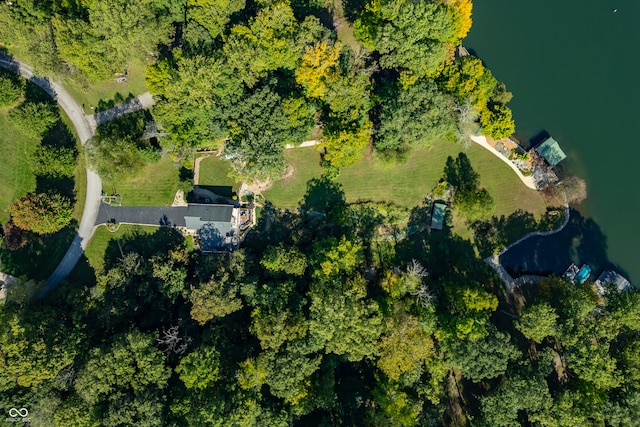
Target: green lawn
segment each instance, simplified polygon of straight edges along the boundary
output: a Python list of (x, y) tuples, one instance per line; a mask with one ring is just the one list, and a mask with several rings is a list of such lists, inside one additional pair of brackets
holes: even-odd
[(108, 231), (105, 226), (99, 226), (85, 251), (85, 255), (88, 262), (95, 272), (101, 272), (104, 265), (104, 260), (105, 254), (110, 242), (114, 239), (130, 236), (136, 234), (152, 234), (158, 230), (159, 227), (130, 225), (121, 225), (117, 231), (113, 232)]
[[(431, 148), (414, 148), (405, 164), (386, 164), (369, 155), (356, 164), (342, 170), (338, 181), (342, 184), (348, 203), (360, 200), (389, 201), (405, 207), (412, 207), (420, 204), (442, 176), (447, 156), (455, 156), (464, 149), (460, 145), (442, 142)], [(487, 188), (496, 201), (495, 215), (509, 214), (519, 208), (533, 213), (538, 216), (545, 211), (546, 204), (541, 194), (524, 186), (512, 170), (505, 164), (483, 148), (474, 144), (471, 148), (465, 151), (473, 167), (480, 175), (481, 185)], [(318, 151), (313, 147), (286, 150), (285, 157), (295, 170), (291, 177), (277, 181), (270, 190), (264, 193), (265, 198), (280, 208), (296, 208), (306, 192), (306, 182), (312, 178), (320, 176), (322, 171)]]
[(212, 157), (207, 157), (201, 160), (199, 168), (199, 174), (198, 185), (207, 186), (225, 186), (232, 187), (233, 191), (237, 193), (238, 183), (228, 176), (231, 169), (228, 162), (216, 156), (210, 156)]
[(88, 114), (93, 114), (101, 101), (108, 104), (113, 103), (117, 104), (129, 97), (134, 97), (139, 95), (148, 91), (145, 82), (145, 76), (146, 64), (136, 60), (129, 63), (127, 82), (123, 83), (118, 83), (111, 79), (105, 81), (95, 82), (81, 82), (75, 79), (67, 78), (63, 78), (61, 83), (73, 97), (80, 106), (84, 105), (84, 111)]
[(16, 129), (10, 122), (7, 116), (7, 109), (2, 109), (0, 113), (0, 149), (3, 159), (0, 169), (0, 223), (6, 222), (9, 218), (8, 209), (14, 201), (36, 189), (36, 176), (31, 172), (30, 161), (40, 143), (39, 139), (26, 136)]
[(103, 189), (105, 193), (112, 193), (114, 191), (122, 196), (122, 204), (128, 206), (156, 206), (161, 205), (168, 206), (172, 204), (177, 190), (180, 188), (179, 168), (169, 158), (165, 156), (158, 162), (154, 164), (147, 164), (143, 172), (139, 177), (122, 182), (103, 182)]

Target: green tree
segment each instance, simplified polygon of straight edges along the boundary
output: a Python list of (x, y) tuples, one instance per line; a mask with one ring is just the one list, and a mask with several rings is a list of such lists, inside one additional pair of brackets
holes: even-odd
[(482, 411), (483, 415), (482, 421), (484, 425), (494, 427), (518, 425), (523, 412), (530, 422), (535, 422), (542, 413), (542, 417), (549, 410), (553, 403), (548, 386), (543, 376), (534, 373), (533, 375), (509, 377), (488, 397), (481, 398)]
[(397, 88), (383, 102), (380, 117), (380, 124), (375, 133), (375, 147), (380, 150), (395, 150), (414, 145), (428, 145), (443, 139), (453, 139), (456, 129), (455, 119), (453, 113), (453, 103), (449, 96), (440, 92), (435, 84), (430, 81), (421, 80), (405, 89)]
[(515, 124), (513, 120), (511, 110), (505, 106), (498, 105), (488, 109), (484, 110), (480, 116), (483, 133), (488, 136), (497, 140), (508, 137), (515, 132)]
[(366, 357), (370, 357), (377, 353), (377, 341), (382, 332), (382, 319), (380, 315), (378, 305), (375, 301), (366, 299), (366, 285), (364, 279), (358, 276), (352, 276), (341, 283), (336, 281), (327, 283), (319, 282), (313, 282), (308, 295), (311, 301), (309, 331), (310, 335), (323, 344), (327, 352), (343, 355), (350, 361), (359, 361)]
[[(115, 337), (112, 344), (105, 348), (96, 348), (91, 351), (87, 363), (79, 372), (74, 384), (77, 394), (87, 403), (98, 407), (108, 420), (114, 423), (118, 411), (124, 408), (132, 411), (128, 417), (133, 421), (144, 420), (147, 411), (156, 412), (153, 405), (160, 401), (157, 393), (166, 388), (170, 372), (165, 366), (163, 354), (155, 346), (155, 337), (136, 330)], [(127, 424), (126, 418), (123, 423)]]
[(277, 275), (281, 273), (289, 275), (300, 276), (304, 275), (307, 265), (307, 261), (305, 255), (296, 248), (292, 247), (285, 248), (285, 246), (281, 244), (281, 245), (268, 248), (260, 262), (263, 267), (268, 271), (268, 274)]
[(68, 177), (73, 177), (77, 161), (77, 150), (70, 148), (45, 145), (39, 148), (34, 162), (32, 165), (32, 170), (36, 175), (43, 176), (47, 176), (55, 178)]
[(547, 336), (554, 336), (558, 333), (557, 322), (558, 316), (553, 307), (546, 303), (541, 303), (525, 308), (520, 317), (515, 323), (515, 327), (528, 339), (530, 339), (537, 343), (541, 343)]
[(464, 216), (470, 221), (473, 221), (488, 218), (495, 209), (495, 201), (486, 189), (483, 188), (473, 192), (462, 193), (456, 194), (455, 201), (455, 206), (460, 212)]
[(430, 332), (425, 330), (416, 317), (405, 314), (403, 307), (397, 307), (393, 317), (386, 320), (386, 331), (379, 343), (379, 357), (376, 365), (392, 380), (407, 385), (418, 381), (430, 359), (435, 356), (435, 344)]
[(490, 379), (498, 377), (502, 375), (506, 372), (509, 362), (515, 360), (521, 356), (521, 352), (511, 342), (509, 334), (498, 331), (492, 328), (489, 333), (485, 338), (478, 340), (459, 340), (455, 339), (447, 344), (447, 353), (454, 365), (461, 369), (464, 377), (474, 382), (478, 382), (484, 379)]
[(10, 107), (14, 105), (22, 94), (22, 89), (21, 85), (17, 82), (15, 78), (3, 72), (0, 72), (0, 108)]
[(378, 2), (370, 2), (363, 13), (354, 24), (356, 37), (368, 48), (380, 52), (380, 65), (384, 68), (396, 68), (408, 71), (418, 78), (429, 75), (435, 75), (454, 48), (459, 31), (453, 11), (439, 2), (413, 2), (405, 0), (387, 0)]
[(187, 0), (187, 10), (186, 14), (188, 20), (192, 20), (196, 22), (207, 30), (212, 38), (214, 38), (223, 33), (225, 28), (229, 21), (232, 14), (245, 8), (245, 0)]
[(88, 160), (90, 164), (102, 178), (111, 182), (125, 180), (136, 176), (140, 174), (145, 163), (138, 150), (138, 142), (129, 136), (121, 137), (96, 135), (86, 146)]
[(242, 302), (238, 297), (239, 286), (232, 281), (228, 271), (222, 269), (208, 281), (200, 284), (199, 286), (192, 286), (189, 298), (192, 306), (190, 313), (192, 318), (202, 325), (215, 318), (220, 317), (224, 317), (242, 308)]
[(220, 353), (212, 346), (208, 346), (203, 344), (196, 350), (183, 357), (176, 368), (176, 371), (187, 389), (203, 390), (215, 383), (221, 378), (220, 373)]
[(53, 193), (32, 193), (18, 200), (10, 207), (10, 211), (13, 223), (24, 230), (32, 231), (39, 234), (49, 234), (58, 231), (66, 226), (71, 222), (73, 210), (73, 206), (71, 200), (59, 194)]
[(39, 137), (52, 128), (59, 118), (55, 105), (49, 103), (35, 102), (25, 102), (9, 111), (9, 116), (14, 126), (26, 135), (34, 137)]
[(133, 59), (143, 61), (155, 54), (157, 45), (167, 41), (170, 33), (170, 14), (161, 7), (161, 3), (155, 0), (136, 0), (125, 3), (114, 2), (107, 0), (95, 0), (88, 5), (88, 13), (81, 14), (86, 20), (78, 18), (66, 19), (57, 15), (53, 20), (57, 48), (64, 59), (75, 66), (90, 78), (96, 80), (109, 78), (115, 73), (125, 71), (129, 62)]

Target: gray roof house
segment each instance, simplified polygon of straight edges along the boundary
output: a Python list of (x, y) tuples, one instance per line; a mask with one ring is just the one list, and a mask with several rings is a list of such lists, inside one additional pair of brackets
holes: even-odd
[(185, 227), (188, 231), (197, 233), (199, 241), (200, 250), (204, 252), (209, 252), (229, 249), (238, 244), (237, 219), (234, 215), (235, 206), (229, 205), (201, 204), (189, 204), (186, 212), (184, 216)]

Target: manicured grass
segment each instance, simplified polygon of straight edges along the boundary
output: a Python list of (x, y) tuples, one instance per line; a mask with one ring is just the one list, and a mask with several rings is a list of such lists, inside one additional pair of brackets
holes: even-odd
[[(338, 180), (342, 185), (348, 202), (354, 202), (358, 200), (389, 201), (405, 207), (417, 206), (430, 192), (442, 176), (447, 157), (454, 157), (463, 150), (469, 158), (473, 167), (480, 175), (481, 186), (485, 186), (496, 202), (495, 215), (507, 215), (518, 209), (526, 210), (538, 216), (545, 211), (546, 204), (542, 195), (536, 191), (527, 188), (508, 166), (481, 147), (474, 145), (466, 151), (458, 144), (442, 142), (430, 148), (415, 148), (405, 163), (387, 164), (368, 154), (357, 164), (343, 169)], [(264, 193), (265, 198), (280, 208), (296, 208), (305, 194), (307, 181), (322, 174), (318, 151), (313, 147), (286, 150), (285, 157), (295, 170), (292, 176), (275, 182), (271, 189)]]
[(97, 272), (101, 272), (104, 266), (104, 257), (109, 244), (112, 240), (137, 234), (154, 234), (158, 229), (158, 227), (130, 225), (122, 225), (116, 232), (109, 232), (105, 226), (99, 226), (85, 251), (85, 255), (91, 267)]
[(163, 157), (160, 161), (154, 164), (147, 164), (139, 177), (122, 182), (103, 182), (103, 191), (106, 193), (116, 192), (122, 196), (122, 204), (128, 206), (156, 206), (161, 205), (168, 206), (172, 204), (175, 196), (176, 191), (180, 188), (179, 168), (167, 157)]
[(237, 193), (238, 187), (238, 183), (228, 176), (231, 169), (228, 162), (215, 156), (211, 156), (201, 160), (199, 168), (199, 174), (198, 185), (207, 186), (227, 186), (232, 187), (233, 191)]
[(8, 109), (2, 109), (0, 113), (0, 153), (2, 153), (2, 167), (0, 167), (0, 223), (6, 222), (9, 218), (8, 209), (14, 201), (36, 189), (36, 177), (31, 171), (30, 163), (36, 150), (40, 143), (39, 139), (24, 135), (13, 126), (7, 116)]

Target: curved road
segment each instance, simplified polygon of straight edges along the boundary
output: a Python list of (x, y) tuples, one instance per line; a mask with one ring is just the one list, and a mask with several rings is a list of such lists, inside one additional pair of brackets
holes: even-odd
[[(84, 209), (77, 233), (71, 245), (56, 269), (47, 281), (39, 296), (44, 297), (58, 284), (68, 276), (77, 263), (93, 235), (99, 208), (102, 189), (101, 180), (97, 173), (87, 167), (87, 188)], [(92, 124), (93, 120), (91, 116), (86, 116), (81, 108), (62, 86), (46, 78), (34, 76), (33, 69), (26, 64), (6, 56), (0, 56), (0, 66), (24, 77), (41, 88), (55, 99), (71, 120), (82, 146), (94, 135), (95, 128)]]

